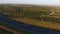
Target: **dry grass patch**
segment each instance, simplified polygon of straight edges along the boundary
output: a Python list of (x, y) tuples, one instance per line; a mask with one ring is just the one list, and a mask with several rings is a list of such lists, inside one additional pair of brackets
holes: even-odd
[(32, 25), (45, 28), (56, 30), (60, 30), (60, 23), (54, 23), (45, 21), (43, 22), (37, 20), (26, 18), (19, 18), (21, 19), (15, 18), (10, 18), (14, 20), (23, 22), (23, 23)]

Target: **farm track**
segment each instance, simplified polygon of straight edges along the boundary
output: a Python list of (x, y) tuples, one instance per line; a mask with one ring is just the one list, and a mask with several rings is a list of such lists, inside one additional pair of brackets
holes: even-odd
[(10, 18), (17, 21), (22, 21), (23, 23), (32, 25), (40, 27), (46, 28), (54, 30), (59, 30), (60, 32), (60, 23), (56, 23), (45, 21), (42, 22), (37, 20), (26, 18), (19, 18), (21, 19), (17, 18)]

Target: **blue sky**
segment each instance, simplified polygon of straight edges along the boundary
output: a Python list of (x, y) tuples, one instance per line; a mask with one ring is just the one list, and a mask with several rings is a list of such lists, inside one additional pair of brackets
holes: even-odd
[(40, 5), (47, 5), (56, 6), (60, 6), (60, 0), (0, 0), (0, 4), (29, 4)]

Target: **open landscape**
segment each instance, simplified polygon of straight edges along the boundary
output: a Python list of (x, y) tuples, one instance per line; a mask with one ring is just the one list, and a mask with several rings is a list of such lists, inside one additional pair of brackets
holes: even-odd
[(4, 5), (0, 5), (0, 12), (5, 15), (5, 16), (9, 18), (17, 21), (21, 21), (27, 24), (28, 24), (40, 27), (51, 29), (56, 30), (60, 30), (60, 7), (49, 6), (45, 6), (35, 5), (31, 5), (19, 4), (15, 5), (17, 4), (2, 4)]

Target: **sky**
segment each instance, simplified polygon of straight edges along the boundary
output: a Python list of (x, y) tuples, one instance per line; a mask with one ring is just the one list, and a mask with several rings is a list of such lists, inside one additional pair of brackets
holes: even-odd
[(54, 6), (60, 6), (60, 0), (0, 0), (0, 4), (28, 4), (39, 5), (43, 5)]

